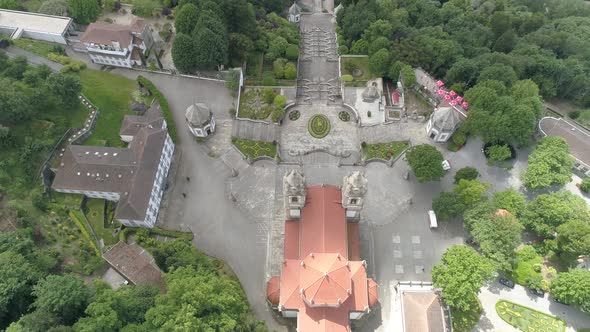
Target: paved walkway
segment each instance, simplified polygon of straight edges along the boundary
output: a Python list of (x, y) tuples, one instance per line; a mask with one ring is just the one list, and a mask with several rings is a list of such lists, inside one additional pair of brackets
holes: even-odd
[(556, 316), (563, 319), (567, 322), (567, 332), (574, 332), (579, 329), (590, 327), (590, 316), (585, 314), (575, 307), (557, 303), (546, 294), (543, 298), (531, 294), (523, 287), (517, 284), (513, 290), (505, 287), (494, 281), (483, 287), (478, 297), (482, 303), (484, 310), (484, 315), (473, 331), (519, 331), (501, 319), (497, 314), (495, 309), (495, 305), (499, 300), (503, 299), (535, 309), (542, 312)]
[(29, 64), (34, 65), (41, 65), (43, 64), (48, 66), (54, 71), (58, 71), (64, 66), (60, 64), (39, 56), (35, 54), (30, 52), (13, 46), (10, 46), (4, 51), (9, 58), (13, 58), (17, 56), (25, 56), (27, 59)]

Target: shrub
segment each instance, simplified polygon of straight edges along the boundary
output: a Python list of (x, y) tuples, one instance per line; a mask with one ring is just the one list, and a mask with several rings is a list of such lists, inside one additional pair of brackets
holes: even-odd
[(353, 76), (348, 74), (341, 76), (341, 80), (345, 82), (349, 82), (353, 81)]
[(273, 86), (277, 85), (276, 79), (275, 78), (272, 72), (264, 72), (263, 74), (263, 78), (261, 82), (262, 85), (265, 86)]
[(274, 99), (274, 104), (277, 108), (281, 109), (285, 106), (286, 102), (287, 101), (285, 96), (281, 95), (277, 95)]
[(455, 175), (455, 183), (458, 183), (461, 179), (470, 180), (476, 180), (479, 175), (479, 174), (476, 168), (472, 167), (466, 167), (459, 169)]
[(574, 119), (580, 118), (578, 117), (582, 114), (581, 113), (580, 111), (572, 111), (574, 112), (570, 112), (568, 115), (570, 118), (576, 120)]
[(584, 192), (586, 193), (590, 192), (590, 178), (585, 178), (581, 183), (580, 185), (580, 189)]
[(341, 56), (342, 55), (348, 54), (349, 50), (347, 46), (345, 45), (340, 45), (338, 48), (338, 52)]
[(284, 75), (285, 79), (287, 79), (292, 80), (297, 78), (297, 70), (296, 65), (290, 62), (285, 65), (284, 71)]
[(293, 45), (291, 44), (286, 48), (285, 52), (285, 56), (290, 60), (297, 60), (297, 59), (299, 55), (299, 49), (297, 45)]
[(278, 122), (282, 119), (285, 114), (285, 110), (281, 108), (279, 109), (275, 109), (271, 114), (271, 118), (273, 122)]
[(457, 146), (461, 146), (464, 145), (467, 139), (467, 138), (466, 134), (461, 131), (456, 131), (452, 136), (452, 140)]
[(177, 143), (178, 141), (174, 119), (170, 110), (169, 104), (164, 96), (155, 86), (152, 82), (143, 76), (139, 75), (137, 79), (138, 83), (150, 91), (151, 95), (155, 97), (158, 101), (163, 112), (164, 117), (166, 121), (167, 125), (168, 132), (173, 142)]
[(281, 58), (277, 58), (273, 63), (273, 73), (275, 78), (280, 79), (284, 77), (285, 66), (287, 63), (287, 59)]
[(272, 104), (274, 101), (277, 94), (274, 89), (270, 88), (264, 88), (261, 93), (261, 98), (264, 102), (268, 104)]

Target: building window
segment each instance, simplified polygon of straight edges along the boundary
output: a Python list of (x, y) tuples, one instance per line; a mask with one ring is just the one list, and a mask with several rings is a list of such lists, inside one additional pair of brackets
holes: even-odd
[(352, 198), (351, 200), (350, 198), (350, 203), (351, 205), (355, 205), (358, 204), (358, 199), (354, 198)]

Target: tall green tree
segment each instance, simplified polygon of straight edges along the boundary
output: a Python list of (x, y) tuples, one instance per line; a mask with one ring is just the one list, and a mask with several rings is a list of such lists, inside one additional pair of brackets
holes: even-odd
[(409, 164), (417, 178), (420, 182), (431, 181), (438, 181), (443, 177), (444, 171), (442, 167), (443, 157), (441, 153), (433, 146), (427, 144), (423, 144), (412, 147), (406, 154), (407, 159)]
[(199, 9), (193, 4), (189, 3), (181, 7), (176, 16), (175, 22), (174, 22), (177, 34), (178, 33), (188, 34), (187, 35), (191, 34), (196, 26), (199, 19)]
[(196, 60), (197, 52), (196, 45), (193, 40), (190, 36), (185, 34), (179, 33), (176, 37), (174, 41), (173, 46), (171, 51), (174, 64), (177, 69), (182, 72), (191, 72), (195, 70), (196, 66)]
[(494, 205), (497, 209), (505, 209), (513, 214), (518, 217), (522, 214), (525, 208), (526, 201), (523, 195), (514, 189), (510, 188), (504, 191), (493, 193), (492, 201)]
[(572, 168), (574, 164), (574, 159), (570, 154), (569, 147), (565, 139), (558, 137), (546, 137), (541, 140), (533, 152), (529, 157), (529, 164), (527, 169), (523, 176), (523, 184), (530, 189), (536, 189), (545, 188), (554, 185), (563, 185), (571, 181)]
[(484, 282), (492, 278), (493, 266), (487, 259), (481, 256), (469, 247), (460, 245), (453, 245), (442, 255), (442, 263), (434, 266), (432, 273), (432, 278), (435, 286), (442, 288), (442, 296), (446, 304), (455, 309), (462, 311), (469, 311), (470, 307), (477, 301), (476, 298)]
[(46, 84), (50, 92), (56, 97), (57, 97), (60, 103), (67, 108), (74, 108), (79, 102), (78, 96), (79, 96), (82, 90), (82, 86), (80, 80), (76, 76), (59, 73), (53, 73), (46, 79)]
[(510, 271), (512, 267), (511, 261), (515, 258), (515, 250), (521, 243), (521, 233), (524, 228), (512, 214), (505, 215), (493, 214), (479, 220), (472, 225), (471, 233), (475, 241), (479, 244), (481, 252), (488, 258), (495, 263), (498, 268), (505, 271)]
[(369, 68), (372, 74), (378, 77), (386, 76), (389, 65), (390, 59), (390, 55), (388, 49), (382, 48), (369, 57)]
[(148, 330), (173, 330), (180, 326), (193, 331), (206, 330), (218, 330), (229, 331), (234, 330), (240, 326), (241, 322), (248, 312), (248, 305), (238, 282), (227, 277), (208, 274), (199, 273), (191, 267), (181, 267), (166, 275), (168, 289), (167, 293), (159, 296), (154, 307), (148, 310), (146, 316)]
[(21, 255), (10, 251), (5, 251), (0, 254), (0, 284), (0, 328), (5, 328), (8, 322), (16, 320), (20, 315), (26, 311), (32, 299), (31, 293), (33, 286), (40, 277), (40, 272)]
[(573, 219), (557, 227), (557, 232), (558, 236), (557, 238), (559, 249), (568, 254), (575, 257), (579, 255), (590, 255), (590, 220)]
[(86, 307), (89, 296), (88, 289), (82, 280), (72, 275), (49, 275), (34, 286), (33, 295), (37, 298), (33, 304), (37, 310), (54, 314), (61, 319), (63, 323), (70, 324), (75, 322)]
[(88, 24), (94, 22), (98, 17), (100, 13), (100, 8), (97, 0), (68, 0), (68, 11), (70, 15), (74, 18), (77, 23), (84, 24)]
[(551, 237), (559, 226), (569, 221), (576, 219), (586, 221), (590, 221), (590, 214), (586, 202), (581, 198), (566, 190), (562, 190), (555, 193), (538, 195), (533, 201), (529, 202), (525, 209), (521, 219), (522, 223), (528, 228), (534, 231), (541, 236), (546, 237)]
[(220, 65), (227, 63), (228, 51), (228, 46), (226, 41), (219, 35), (207, 28), (202, 28), (194, 35), (194, 43), (196, 48), (195, 53), (195, 68), (206, 70), (216, 69)]
[(574, 269), (567, 272), (558, 273), (555, 279), (552, 280), (550, 287), (552, 296), (565, 303), (579, 306), (583, 311), (588, 312), (590, 311), (590, 271), (582, 269)]
[(457, 194), (465, 206), (471, 206), (487, 199), (487, 190), (489, 189), (490, 185), (487, 183), (480, 182), (476, 180), (469, 180), (461, 179), (456, 185), (452, 191)]
[(451, 218), (460, 216), (465, 210), (467, 208), (465, 204), (458, 194), (454, 192), (442, 192), (438, 197), (433, 200), (432, 207), (438, 219), (443, 220), (447, 220)]

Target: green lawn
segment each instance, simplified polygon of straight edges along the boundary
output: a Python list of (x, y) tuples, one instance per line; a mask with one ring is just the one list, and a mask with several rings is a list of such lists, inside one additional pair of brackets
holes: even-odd
[(393, 141), (393, 142), (374, 144), (363, 144), (363, 153), (366, 159), (376, 159), (389, 160), (395, 158), (405, 149), (409, 146), (409, 142), (405, 141)]
[(24, 38), (18, 38), (20, 39), (13, 40), (13, 44), (19, 48), (20, 48), (38, 55), (47, 58), (48, 53), (55, 53), (55, 46), (62, 47), (62, 46), (56, 43), (53, 43), (35, 40)]
[(501, 300), (496, 303), (496, 312), (504, 321), (522, 331), (549, 332), (563, 332), (566, 328), (566, 324), (564, 320), (515, 303), (504, 300)]
[(27, 1), (23, 1), (22, 4), (26, 10), (26, 11), (31, 12), (38, 12), (38, 11), (40, 7), (43, 2), (42, 0), (25, 0)]
[[(369, 80), (373, 78), (369, 70), (368, 57), (341, 57), (341, 75), (352, 75), (355, 82), (356, 81), (365, 81)], [(357, 69), (357, 71), (353, 70), (349, 70), (351, 65), (353, 69)]]
[(83, 145), (105, 145), (101, 140), (107, 140), (109, 146), (120, 147), (125, 146), (124, 142), (120, 140), (119, 131), (123, 119), (126, 114), (133, 114), (129, 106), (132, 99), (132, 93), (137, 87), (135, 82), (122, 76), (100, 71), (86, 69), (78, 73), (83, 86), (83, 93), (92, 103), (98, 107), (100, 111), (95, 128), (93, 133)]
[(104, 217), (104, 199), (88, 199), (87, 203), (87, 207), (86, 216), (92, 227), (98, 237), (103, 239), (105, 245), (115, 245), (118, 241), (118, 237), (113, 236), (113, 229), (119, 225), (116, 221), (113, 227), (105, 228)]
[(250, 140), (234, 138), (232, 141), (233, 145), (237, 147), (247, 158), (252, 159), (263, 156), (269, 156), (267, 157), (275, 158), (277, 152), (277, 148), (276, 144), (269, 142)]

